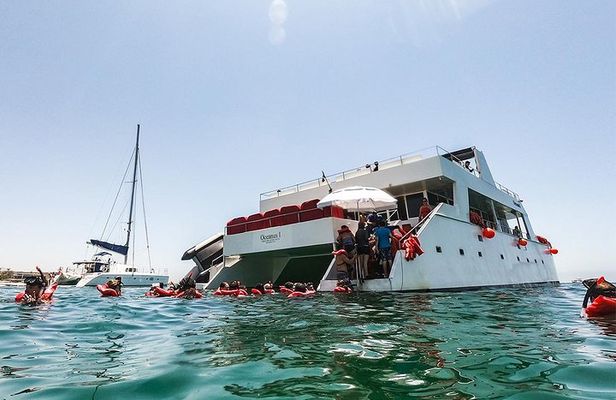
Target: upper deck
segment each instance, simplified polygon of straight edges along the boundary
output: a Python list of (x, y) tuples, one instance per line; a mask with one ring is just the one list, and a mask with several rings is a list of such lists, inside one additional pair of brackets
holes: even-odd
[(434, 146), (384, 160), (366, 164), (362, 166), (288, 186), (262, 193), (260, 197), (260, 209), (263, 211), (291, 204), (300, 204), (304, 201), (315, 198), (322, 198), (332, 190), (354, 185), (369, 186), (386, 189), (422, 181), (447, 175), (448, 167), (443, 167), (443, 163), (453, 165), (463, 172), (470, 172), (465, 169), (464, 165), (466, 161), (472, 162), (473, 174), (478, 181), (482, 181), (513, 199), (517, 203), (521, 202), (518, 194), (510, 190), (493, 179), (487, 163), (480, 151), (473, 147), (451, 152), (439, 146)]

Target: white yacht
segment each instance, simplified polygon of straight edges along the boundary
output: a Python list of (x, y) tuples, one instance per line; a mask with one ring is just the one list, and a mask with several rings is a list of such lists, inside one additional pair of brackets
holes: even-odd
[[(75, 286), (79, 287), (103, 284), (116, 277), (121, 277), (124, 286), (149, 286), (155, 283), (167, 283), (169, 279), (168, 273), (166, 269), (159, 271), (149, 265), (148, 267), (139, 267), (128, 264), (129, 247), (131, 238), (131, 229), (134, 223), (135, 197), (137, 178), (137, 173), (139, 169), (139, 180), (141, 180), (141, 166), (139, 160), (139, 143), (140, 125), (137, 125), (137, 136), (135, 148), (132, 159), (133, 163), (133, 168), (130, 197), (130, 204), (127, 227), (126, 241), (124, 245), (115, 244), (102, 240), (92, 239), (87, 243), (125, 257), (122, 263), (116, 261), (111, 253), (105, 251), (95, 254), (91, 260), (80, 261), (73, 263), (74, 269), (82, 271), (82, 276)], [(147, 224), (144, 223), (147, 242)], [(149, 243), (147, 243), (148, 258), (149, 260)], [(124, 183), (124, 177), (121, 182)]]
[[(369, 279), (355, 280), (358, 291), (408, 291), (445, 290), (535, 284), (559, 284), (553, 256), (557, 252), (546, 239), (536, 234), (519, 195), (494, 181), (484, 154), (474, 147), (449, 152), (437, 146), (432, 148), (365, 165), (354, 169), (262, 193), (260, 197), (260, 210), (249, 216), (237, 217), (228, 222), (223, 232), (214, 235), (186, 251), (181, 259), (193, 260), (196, 265), (190, 273), (207, 288), (214, 289), (223, 281), (240, 280), (249, 287), (261, 282), (272, 281), (276, 285), (289, 281), (314, 282), (320, 291), (332, 291), (337, 281), (335, 258), (332, 253), (336, 248), (337, 230), (346, 225), (354, 232), (358, 227), (357, 214), (337, 207), (317, 208), (318, 201), (333, 191), (353, 186), (374, 187), (387, 192), (397, 200), (396, 208), (379, 212), (389, 225), (405, 227), (404, 239), (414, 234), (425, 253), (412, 259), (407, 259), (404, 249), (396, 250), (388, 276), (382, 276), (378, 263), (371, 261)], [(433, 209), (419, 222), (419, 209), (425, 197)]]

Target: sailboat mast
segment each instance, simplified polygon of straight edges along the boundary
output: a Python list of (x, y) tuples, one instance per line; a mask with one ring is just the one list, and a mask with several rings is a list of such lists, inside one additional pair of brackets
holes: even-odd
[[(126, 246), (128, 250), (130, 240), (131, 228), (133, 212), (134, 204), (134, 200), (136, 184), (136, 178), (138, 162), (139, 152), (139, 144), (140, 126), (138, 123), (137, 128), (137, 134), (135, 150), (134, 165), (133, 175), (131, 196), (129, 216), (127, 233)], [(127, 250), (124, 260), (124, 264), (126, 264), (128, 259), (128, 252)]]

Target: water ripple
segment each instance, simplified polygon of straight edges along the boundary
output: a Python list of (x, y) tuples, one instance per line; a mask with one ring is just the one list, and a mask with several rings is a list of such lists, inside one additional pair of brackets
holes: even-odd
[(565, 285), (554, 288), (499, 289), (456, 293), (323, 295), (292, 302), (282, 296), (243, 299), (207, 297), (197, 301), (144, 297), (142, 289), (127, 289), (122, 298), (100, 298), (94, 289), (60, 288), (53, 304), (36, 307), (18, 306), (11, 301), (17, 290), (13, 287), (0, 287), (0, 399), (191, 399), (232, 397), (377, 399), (386, 398), (518, 399), (611, 398), (616, 397), (616, 324), (609, 320), (589, 321), (579, 318), (579, 304), (584, 293), (580, 287)]

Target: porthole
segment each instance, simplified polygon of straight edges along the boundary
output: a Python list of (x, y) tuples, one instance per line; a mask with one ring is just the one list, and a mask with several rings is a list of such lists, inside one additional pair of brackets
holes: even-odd
[(503, 261), (504, 259), (504, 255), (502, 254), (501, 253), (500, 257)]
[(482, 253), (480, 250), (478, 253), (479, 258), (480, 257), (482, 257)]
[(436, 252), (438, 253), (442, 253), (442, 249), (441, 246), (436, 246)]
[(527, 262), (530, 262), (529, 258), (526, 258)]
[(459, 249), (459, 253), (460, 255), (464, 255), (465, 254), (463, 249)]
[(520, 258), (521, 257), (517, 256), (517, 261), (520, 262)]

